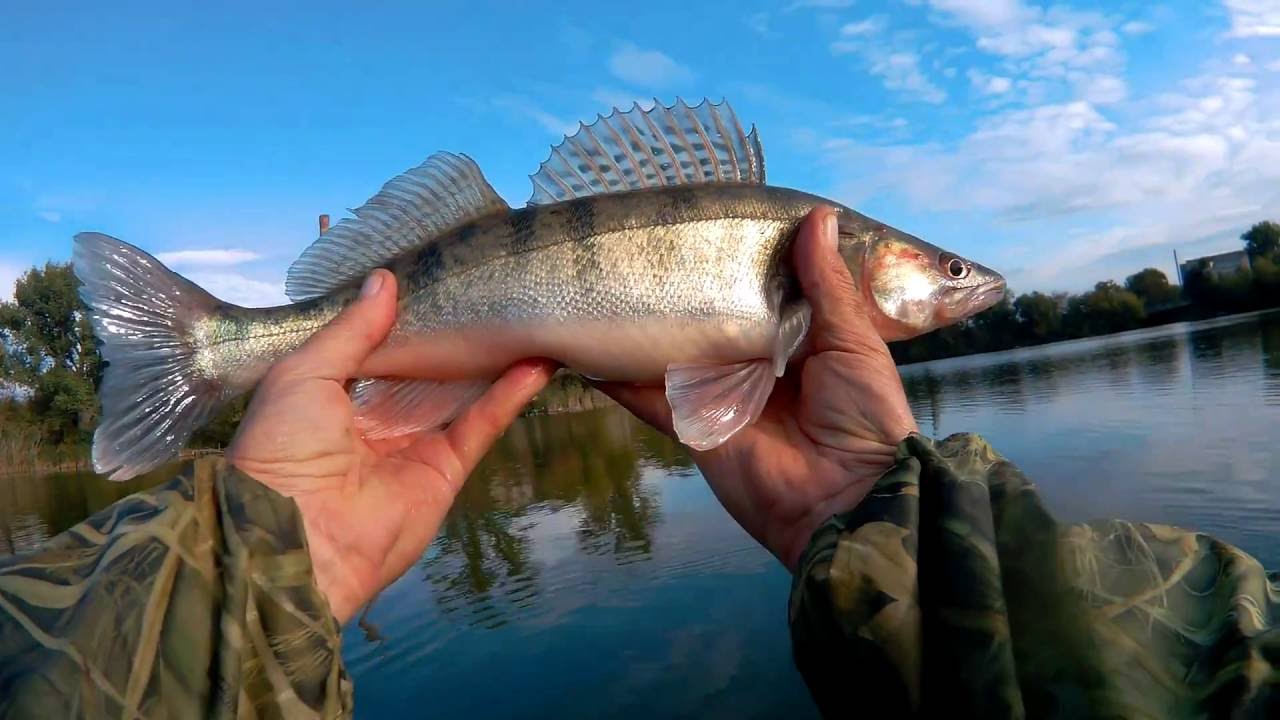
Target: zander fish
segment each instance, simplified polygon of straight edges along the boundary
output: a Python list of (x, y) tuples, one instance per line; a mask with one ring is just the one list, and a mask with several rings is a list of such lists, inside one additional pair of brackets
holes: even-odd
[(168, 462), (221, 405), (251, 389), (276, 360), (298, 347), (357, 297), (363, 277), (376, 266), (390, 269), (399, 280), (398, 318), (390, 336), (368, 359), (351, 391), (361, 432), (374, 439), (446, 425), (476, 399), (507, 366), (525, 357), (548, 357), (591, 379), (665, 384), (678, 437), (691, 448), (712, 449), (754, 420), (809, 328), (810, 310), (789, 267), (790, 242), (800, 220), (819, 203), (838, 212), (839, 249), (885, 341), (909, 338), (971, 316), (995, 303), (1004, 293), (1004, 280), (995, 272), (819, 196), (766, 184), (762, 147), (754, 124), (748, 133), (728, 104), (705, 101), (612, 112), (564, 138), (531, 178), (534, 192), (526, 207), (513, 209), (498, 196), (471, 158), (442, 151), (384, 185), (374, 197), (317, 239), (290, 268), (285, 286), (291, 305), (251, 309), (222, 302), (135, 247), (97, 232), (76, 235), (73, 262), (107, 366), (101, 386), (102, 416), (92, 444), (94, 468), (118, 481)]

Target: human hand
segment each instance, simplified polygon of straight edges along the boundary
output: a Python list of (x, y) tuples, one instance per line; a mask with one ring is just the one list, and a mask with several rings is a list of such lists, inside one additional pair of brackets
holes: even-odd
[(528, 402), (547, 384), (555, 368), (549, 361), (528, 360), (510, 367), (483, 396), (446, 429), (372, 441), (360, 437), (345, 384), (389, 333), (395, 318), (397, 292), (394, 274), (376, 269), (366, 282), (359, 299), (294, 352), (277, 363), (263, 379), (226, 454), (231, 463), (263, 484), (295, 500), (303, 520), (317, 584), (340, 622), (345, 622), (360, 607), (407, 570), (436, 535), (467, 475)]
[[(798, 229), (793, 252), (796, 269), (803, 291), (813, 310), (811, 328), (804, 348), (779, 380), (761, 416), (721, 446), (705, 452), (690, 450), (692, 457), (725, 509), (755, 538), (792, 570), (816, 528), (831, 515), (853, 508), (893, 463), (898, 443), (917, 428), (896, 367), (886, 345), (872, 325), (863, 298), (837, 251), (837, 222), (832, 210), (820, 207), (809, 214)], [(601, 382), (599, 388), (643, 420), (674, 437), (671, 414), (663, 389)]]

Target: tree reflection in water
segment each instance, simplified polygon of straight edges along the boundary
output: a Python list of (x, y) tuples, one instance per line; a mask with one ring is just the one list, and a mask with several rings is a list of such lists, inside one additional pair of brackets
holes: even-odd
[(539, 565), (531, 559), (538, 525), (558, 526), (557, 521), (572, 519), (575, 551), (583, 556), (609, 557), (617, 566), (651, 559), (653, 529), (661, 517), (656, 490), (644, 482), (644, 471), (679, 471), (692, 466), (687, 454), (675, 443), (615, 407), (578, 413), (523, 418), (515, 423), (484, 459), (460, 494), (435, 542), (420, 564), (443, 614), (465, 613), (466, 623), (495, 628), (505, 624), (511, 611), (530, 606), (539, 594)]

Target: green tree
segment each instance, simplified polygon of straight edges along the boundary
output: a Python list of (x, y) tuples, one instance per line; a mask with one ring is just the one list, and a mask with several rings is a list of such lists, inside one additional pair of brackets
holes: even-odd
[(1276, 259), (1265, 257), (1258, 257), (1253, 262), (1252, 270), (1255, 289), (1261, 304), (1265, 306), (1272, 306), (1280, 302), (1280, 266)]
[(13, 301), (0, 303), (0, 346), (4, 349), (0, 371), (0, 379), (4, 384), (30, 391), (32, 406), (48, 439), (56, 443), (78, 442), (84, 438), (96, 415), (95, 389), (101, 375), (101, 360), (86, 309), (77, 294), (79, 282), (68, 263), (46, 263), (43, 268), (35, 267), (26, 272), (15, 284)]
[(203, 426), (195, 431), (186, 446), (192, 448), (211, 448), (215, 449), (227, 447), (233, 437), (252, 397), (252, 393), (248, 393), (230, 402), (215, 415)]
[(969, 323), (973, 345), (979, 353), (1011, 348), (1019, 344), (1020, 327), (1011, 294), (1006, 294), (999, 302), (971, 319)]
[(1138, 296), (1148, 308), (1176, 301), (1181, 293), (1178, 288), (1170, 284), (1166, 275), (1160, 270), (1153, 268), (1148, 268), (1127, 277), (1124, 286), (1127, 290)]
[(1262, 257), (1269, 258), (1275, 258), (1277, 253), (1280, 249), (1280, 223), (1269, 221), (1263, 221), (1254, 225), (1240, 237), (1245, 241), (1245, 247), (1251, 259)]
[(1140, 327), (1145, 317), (1145, 309), (1141, 298), (1110, 280), (1096, 283), (1094, 290), (1070, 299), (1063, 317), (1063, 328), (1070, 337), (1085, 337), (1120, 332)]
[(1058, 299), (1040, 292), (1019, 295), (1014, 304), (1022, 336), (1030, 343), (1043, 343), (1060, 337), (1062, 333), (1062, 306)]

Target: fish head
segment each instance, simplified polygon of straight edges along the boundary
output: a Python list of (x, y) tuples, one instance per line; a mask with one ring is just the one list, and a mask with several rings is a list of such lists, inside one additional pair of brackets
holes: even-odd
[(1006, 282), (999, 273), (974, 261), (930, 244), (924, 240), (861, 216), (841, 214), (841, 251), (854, 278), (861, 278), (860, 289), (873, 309), (871, 321), (885, 341), (906, 340), (966, 319), (996, 304), (1006, 293)]

